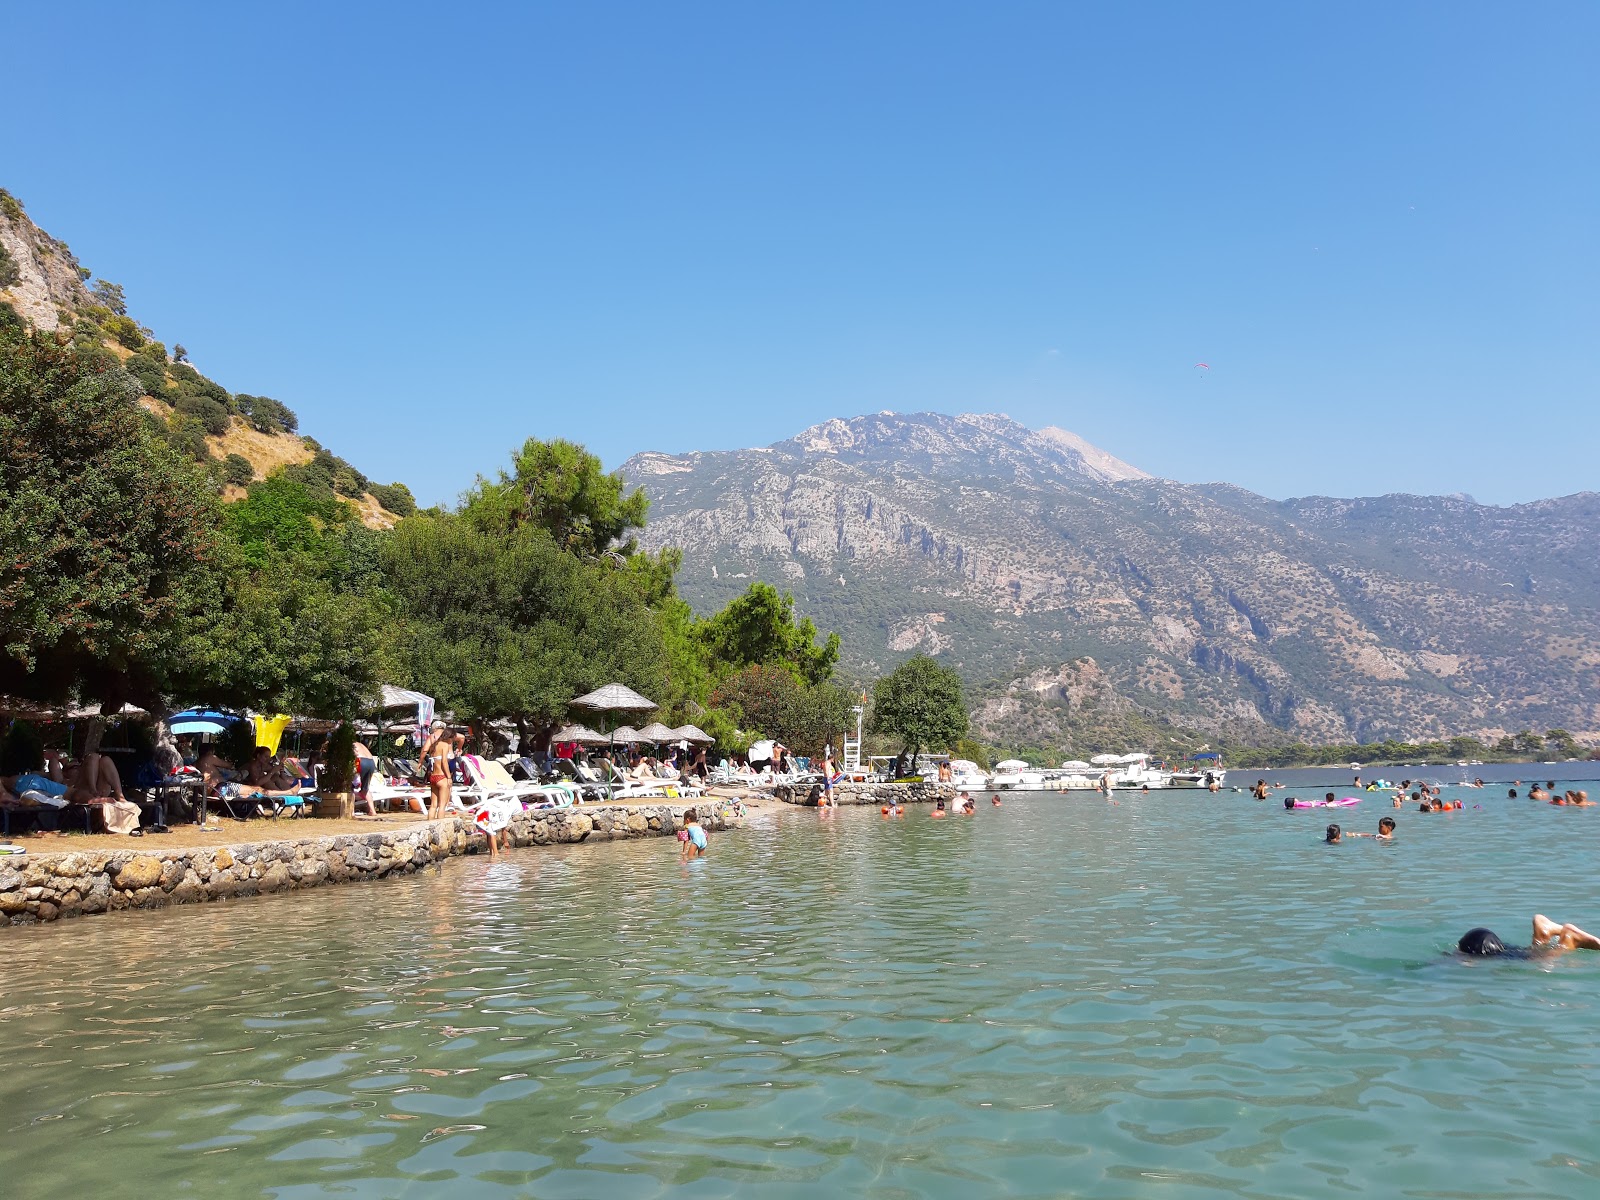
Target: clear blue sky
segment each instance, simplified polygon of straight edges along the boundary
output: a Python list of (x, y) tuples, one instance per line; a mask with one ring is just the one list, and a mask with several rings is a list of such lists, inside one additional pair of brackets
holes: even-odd
[(580, 439), (616, 466), (631, 452), (764, 445), (824, 418), (878, 410), (1004, 411), (1029, 425), (1060, 424), (1149, 471), (1188, 481), (1225, 479), (1273, 496), (1465, 491), (1497, 503), (1600, 488), (1600, 71), (1600, 5), (1582, 2), (950, 4), (912, 3), (13, 5), (5, 15), (7, 120), (0, 136), (0, 181), (96, 273), (125, 285), (133, 313), (230, 389), (275, 395), (299, 411), (303, 428), (377, 478), (407, 480), (425, 502), (451, 498), (528, 435)]

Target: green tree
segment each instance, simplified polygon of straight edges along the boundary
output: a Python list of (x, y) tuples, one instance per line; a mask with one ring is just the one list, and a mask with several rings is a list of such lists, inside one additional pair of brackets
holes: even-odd
[(0, 692), (54, 701), (78, 694), (90, 699), (115, 700), (152, 694), (161, 681), (175, 640), (182, 635), (188, 596), (207, 589), (217, 558), (217, 503), (204, 477), (156, 437), (135, 403), (126, 373), (87, 369), (71, 349), (43, 335), (19, 335), (0, 333), (0, 559), (8, 568), (0, 574)]
[(1541, 753), (1544, 748), (1544, 739), (1528, 730), (1523, 730), (1514, 735), (1513, 744), (1516, 751), (1521, 753), (1536, 754)]
[(390, 484), (370, 484), (368, 489), (381, 506), (389, 512), (401, 517), (410, 516), (416, 512), (417, 506), (413, 495), (405, 483), (395, 482)]
[(222, 462), (223, 478), (226, 483), (235, 486), (248, 487), (254, 479), (254, 467), (248, 459), (238, 453), (229, 453)]
[(96, 281), (90, 289), (91, 295), (114, 315), (126, 317), (127, 309), (124, 290), (121, 285), (101, 279)]
[(914, 760), (923, 748), (943, 748), (953, 746), (967, 733), (968, 723), (961, 677), (956, 671), (942, 667), (930, 656), (918, 655), (909, 659), (889, 675), (878, 679), (873, 690), (872, 724), (874, 731), (899, 738)]
[(817, 631), (809, 616), (795, 622), (793, 596), (758, 580), (700, 627), (700, 637), (714, 665), (733, 670), (752, 665), (783, 664), (812, 685), (829, 679), (840, 654), (840, 638), (832, 632), (821, 646), (816, 645)]
[(564, 717), (568, 700), (607, 682), (620, 681), (659, 701), (663, 649), (660, 631), (631, 574), (607, 560), (586, 561), (562, 550), (544, 529), (526, 524), (507, 530), (487, 529), (454, 514), (416, 516), (402, 521), (382, 548), (383, 571), (401, 606), (404, 625), (400, 653), (410, 680), (461, 716), (477, 720), (508, 718), (546, 729)]
[(1544, 737), (1545, 743), (1550, 749), (1564, 758), (1576, 758), (1581, 756), (1581, 749), (1575, 739), (1567, 730), (1560, 728), (1546, 730)]
[(747, 733), (776, 738), (798, 754), (819, 755), (826, 745), (840, 746), (843, 732), (853, 724), (852, 694), (830, 683), (807, 684), (786, 667), (778, 664), (751, 664), (736, 671), (721, 681), (711, 698), (715, 709), (728, 712)]
[(512, 472), (501, 471), (495, 481), (480, 479), (464, 499), (463, 515), (481, 528), (508, 530), (527, 524), (545, 530), (559, 548), (583, 557), (591, 557), (614, 547), (625, 557), (634, 553), (637, 544), (629, 534), (645, 525), (649, 502), (641, 488), (625, 496), (621, 473), (605, 473), (599, 459), (580, 445), (559, 439), (546, 442), (531, 438), (513, 456)]

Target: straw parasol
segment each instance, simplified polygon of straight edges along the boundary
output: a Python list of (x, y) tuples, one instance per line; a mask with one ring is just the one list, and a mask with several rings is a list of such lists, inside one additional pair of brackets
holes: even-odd
[(671, 740), (681, 740), (697, 744), (711, 744), (716, 740), (693, 724), (688, 724), (668, 732)]
[(659, 744), (674, 740), (678, 740), (675, 731), (660, 722), (653, 722), (638, 730), (638, 736), (641, 741)]
[[(589, 710), (604, 714), (651, 711), (657, 707), (656, 703), (620, 683), (612, 683), (570, 701), (569, 707)], [(617, 733), (613, 731), (610, 736), (611, 745), (618, 741)]]
[(631, 745), (651, 740), (643, 737), (640, 733), (627, 726), (621, 726), (611, 732), (610, 739), (612, 743), (618, 744)]
[(556, 731), (550, 739), (552, 743), (572, 742), (582, 744), (597, 744), (606, 742), (606, 735), (597, 732), (582, 724), (572, 723), (563, 726)]
[(622, 684), (612, 683), (569, 702), (569, 707), (605, 712), (641, 712), (655, 709), (657, 704)]

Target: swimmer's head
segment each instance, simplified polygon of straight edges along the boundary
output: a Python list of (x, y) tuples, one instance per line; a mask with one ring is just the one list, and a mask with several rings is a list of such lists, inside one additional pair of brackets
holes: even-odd
[(1335, 799), (1335, 793), (1331, 791), (1325, 794), (1325, 801), (1332, 803)]
[(1291, 797), (1285, 797), (1284, 802), (1284, 806), (1286, 810), (1292, 810), (1295, 806), (1295, 800)]
[(1339, 843), (1341, 836), (1341, 827), (1337, 824), (1331, 824), (1327, 827), (1326, 836), (1326, 842), (1330, 844)]
[(1391, 817), (1385, 816), (1379, 820), (1379, 832), (1385, 834), (1392, 834), (1396, 826), (1395, 820)]
[(1508, 790), (1508, 797), (1512, 799), (1517, 798), (1518, 794), (1516, 788), (1512, 788)]
[(1477, 956), (1492, 956), (1504, 953), (1507, 948), (1493, 931), (1483, 927), (1476, 927), (1461, 937), (1458, 943), (1458, 949), (1461, 953)]

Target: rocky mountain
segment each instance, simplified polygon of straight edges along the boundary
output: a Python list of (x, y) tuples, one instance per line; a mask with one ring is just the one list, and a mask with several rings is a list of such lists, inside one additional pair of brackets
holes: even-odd
[(1479, 505), (1464, 497), (1310, 498), (1276, 502), (1229, 485), (1185, 485), (1149, 476), (1062, 429), (1030, 430), (1002, 415), (879, 414), (821, 424), (767, 448), (681, 455), (639, 454), (622, 471), (652, 497), (648, 544), (682, 547), (681, 589), (702, 610), (715, 609), (757, 577), (782, 585), (822, 627), (840, 629), (856, 670), (873, 673), (917, 650), (934, 653), (959, 668), (974, 686), (980, 730), (1013, 743), (1020, 728), (1044, 745), (1072, 741), (1086, 726), (1153, 729), (1164, 723), (1251, 740), (1421, 739), (1558, 727), (1600, 739), (1600, 495), (1588, 493), (1507, 508)]

